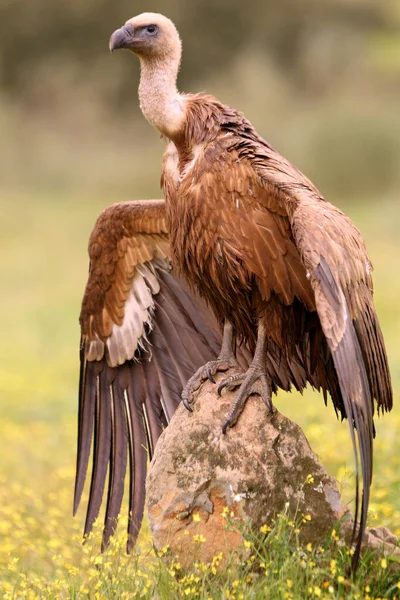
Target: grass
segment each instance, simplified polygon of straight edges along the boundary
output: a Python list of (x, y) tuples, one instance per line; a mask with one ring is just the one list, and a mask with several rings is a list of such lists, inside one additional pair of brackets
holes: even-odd
[[(0, 257), (2, 268), (0, 375), (1, 412), (0, 419), (2, 457), (0, 468), (0, 597), (5, 598), (189, 598), (371, 598), (400, 596), (390, 564), (367, 557), (354, 584), (346, 579), (347, 551), (330, 538), (323, 548), (299, 549), (293, 528), (285, 515), (278, 520), (267, 544), (260, 544), (260, 532), (248, 532), (249, 557), (239, 566), (232, 557), (231, 566), (215, 576), (212, 571), (215, 566), (195, 565), (189, 574), (182, 573), (175, 561), (167, 566), (152, 550), (147, 524), (143, 528), (136, 551), (131, 557), (125, 557), (123, 527), (105, 555), (99, 557), (99, 532), (83, 547), (80, 542), (84, 516), (83, 507), (74, 520), (71, 515), (75, 456), (79, 330), (77, 321), (80, 300), (87, 275), (86, 244), (94, 219), (102, 208), (117, 199), (66, 197), (60, 192), (34, 195), (22, 192), (0, 192)], [(400, 330), (400, 283), (397, 275), (400, 246), (397, 230), (400, 206), (388, 199), (374, 205), (347, 205), (346, 209), (363, 232), (375, 269), (376, 301), (390, 359), (395, 393), (395, 408), (391, 414), (378, 421), (370, 518), (370, 525), (388, 527), (400, 535), (400, 449), (399, 426), (400, 352), (398, 345)], [(302, 426), (311, 444), (330, 473), (341, 482), (344, 500), (351, 501), (354, 488), (352, 453), (346, 424), (337, 423), (331, 406), (325, 408), (319, 395), (308, 390), (304, 396), (280, 393), (275, 402), (279, 409)]]

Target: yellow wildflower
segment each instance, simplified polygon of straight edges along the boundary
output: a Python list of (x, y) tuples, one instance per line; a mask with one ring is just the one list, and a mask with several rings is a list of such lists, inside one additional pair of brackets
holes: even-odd
[(337, 571), (337, 561), (335, 560), (331, 560), (330, 563), (330, 568), (332, 575), (335, 575)]

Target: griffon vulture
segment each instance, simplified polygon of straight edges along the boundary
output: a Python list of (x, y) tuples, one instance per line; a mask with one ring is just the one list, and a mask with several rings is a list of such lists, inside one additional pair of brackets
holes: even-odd
[[(307, 382), (324, 393), (325, 403), (329, 392), (336, 413), (349, 421), (357, 468), (354, 570), (357, 566), (366, 522), (372, 472), (374, 399), (380, 412), (392, 409), (392, 392), (384, 342), (373, 303), (371, 266), (361, 234), (348, 217), (323, 198), (313, 183), (262, 139), (243, 115), (208, 95), (179, 94), (176, 84), (181, 58), (181, 40), (173, 23), (161, 14), (145, 13), (130, 20), (111, 35), (110, 50), (127, 48), (139, 57), (141, 69), (139, 92), (140, 107), (146, 119), (169, 141), (163, 160), (161, 182), (165, 200), (112, 205), (99, 218), (89, 241), (90, 271), (80, 318), (82, 334), (78, 448), (75, 511), (83, 488), (94, 433), (92, 477), (85, 533), (90, 531), (101, 504), (107, 468), (110, 472), (103, 545), (108, 544), (121, 504), (128, 454), (130, 471), (130, 516), (128, 549), (134, 544), (143, 514), (147, 447), (150, 454), (181, 398), (190, 410), (193, 390), (219, 370), (229, 371), (218, 390), (238, 388), (236, 398), (223, 426), (224, 432), (236, 422), (249, 395), (257, 392), (270, 408), (272, 391), (294, 387), (301, 391)], [(362, 494), (359, 490), (359, 461), (363, 483)]]

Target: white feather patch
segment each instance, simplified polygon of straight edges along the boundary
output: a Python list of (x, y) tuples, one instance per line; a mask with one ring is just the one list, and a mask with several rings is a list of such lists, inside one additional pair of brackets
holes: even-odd
[[(86, 359), (90, 361), (100, 360), (104, 357), (105, 345), (107, 349), (107, 360), (110, 366), (114, 367), (134, 358), (137, 349), (145, 349), (147, 345), (146, 330), (152, 330), (152, 314), (154, 310), (154, 301), (153, 296), (160, 292), (160, 285), (152, 262), (147, 262), (136, 266), (131, 289), (125, 304), (123, 325), (113, 325), (111, 334), (105, 344), (98, 338), (85, 342), (85, 351)], [(158, 258), (154, 261), (165, 270), (169, 270), (169, 263), (167, 259)]]
[(154, 304), (153, 294), (157, 294), (160, 289), (159, 283), (153, 269), (149, 263), (137, 266), (130, 292), (125, 305), (125, 314), (123, 323), (119, 326), (115, 324), (113, 325), (112, 332), (106, 343), (108, 351), (108, 363), (113, 367), (124, 363), (126, 360), (133, 359), (139, 343), (146, 334), (145, 327), (151, 327), (151, 321)]
[(85, 356), (88, 361), (101, 360), (104, 355), (104, 344), (98, 337), (94, 340), (90, 341), (86, 340), (85, 343)]

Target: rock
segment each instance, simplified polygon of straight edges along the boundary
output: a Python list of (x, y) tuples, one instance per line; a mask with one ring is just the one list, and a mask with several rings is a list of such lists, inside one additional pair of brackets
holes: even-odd
[(373, 528), (366, 530), (363, 542), (362, 549), (364, 551), (375, 552), (380, 555), (385, 556), (389, 556), (398, 563), (400, 560), (400, 550), (398, 537), (385, 527), (381, 527), (379, 528)]
[(226, 530), (225, 506), (238, 522), (246, 523), (250, 520), (255, 530), (266, 524), (287, 507), (292, 515), (307, 516), (301, 528), (302, 542), (317, 543), (325, 539), (339, 519), (346, 513), (351, 517), (347, 507), (341, 503), (336, 481), (328, 475), (309, 445), (301, 429), (277, 411), (270, 413), (258, 396), (250, 397), (236, 426), (223, 435), (222, 424), (230, 408), (235, 394), (224, 391), (222, 399), (217, 395), (216, 386), (208, 382), (201, 387), (191, 414), (181, 405), (159, 441), (148, 473), (147, 486), (149, 521), (156, 549), (160, 550), (167, 545), (185, 567), (190, 566), (195, 558), (207, 563), (221, 551), (225, 557), (232, 550), (244, 548), (241, 532)]
[[(181, 405), (160, 438), (147, 477), (147, 501), (150, 526), (156, 550), (160, 550), (168, 545), (174, 555), (178, 555), (183, 568), (189, 568), (195, 559), (208, 563), (222, 552), (223, 558), (217, 561), (222, 569), (233, 550), (246, 553), (239, 527), (250, 523), (255, 530), (270, 522), (277, 514), (287, 509), (290, 514), (304, 517), (300, 535), (301, 543), (320, 544), (341, 519), (340, 536), (346, 543), (350, 543), (354, 520), (347, 506), (342, 504), (336, 481), (329, 476), (310, 447), (301, 429), (275, 409), (271, 414), (257, 396), (251, 397), (235, 427), (222, 434), (222, 424), (230, 408), (235, 394), (224, 391), (222, 399), (217, 394), (217, 386), (207, 382), (201, 388), (191, 414)], [(400, 551), (397, 537), (386, 528), (374, 528), (366, 531), (362, 548), (381, 556), (391, 556), (391, 568), (397, 569), (400, 562)], [(226, 512), (238, 527), (234, 529), (226, 527)]]

